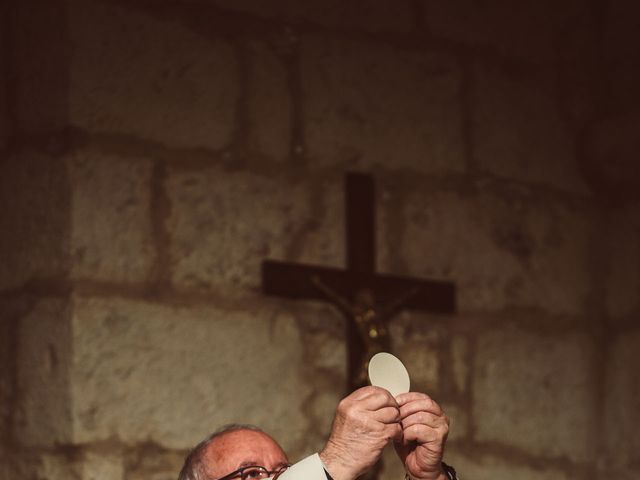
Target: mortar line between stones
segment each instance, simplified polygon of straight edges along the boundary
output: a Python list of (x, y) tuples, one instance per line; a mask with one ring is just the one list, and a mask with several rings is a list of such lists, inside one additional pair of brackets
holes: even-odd
[[(109, 154), (146, 158), (152, 157), (163, 159), (170, 168), (184, 171), (205, 169), (217, 166), (229, 169), (229, 163), (222, 151), (197, 147), (189, 148), (168, 146), (152, 140), (139, 138), (133, 135), (121, 133), (90, 132), (75, 127), (60, 130), (36, 133), (21, 136), (8, 153), (18, 153), (22, 151), (40, 151), (46, 154), (51, 153), (47, 144), (53, 136), (61, 136), (68, 139), (66, 149), (94, 148), (104, 153)], [(480, 182), (497, 194), (508, 188), (513, 195), (513, 189), (536, 191), (543, 202), (559, 202), (574, 206), (586, 207), (594, 205), (594, 198), (589, 194), (580, 194), (539, 183), (527, 183), (520, 180), (484, 172), (472, 175), (456, 173), (428, 174), (413, 171), (393, 170), (377, 167), (376, 171), (383, 177), (394, 176), (408, 187), (419, 184), (421, 189), (428, 185), (435, 185), (441, 188), (469, 188)], [(342, 168), (329, 166), (325, 168), (313, 169), (307, 165), (295, 164), (296, 169), (312, 171), (314, 176), (331, 176), (335, 172), (342, 172)], [(275, 162), (262, 168), (252, 166), (252, 171), (259, 174), (261, 170), (269, 173), (281, 171), (281, 164)], [(525, 195), (528, 199), (532, 195)]]
[[(512, 465), (520, 465), (526, 467), (531, 467), (540, 471), (557, 469), (569, 474), (579, 472), (593, 472), (595, 469), (595, 461), (582, 462), (574, 461), (564, 456), (558, 457), (548, 457), (530, 453), (522, 449), (498, 442), (492, 441), (459, 440), (450, 442), (453, 445), (459, 446), (461, 450), (465, 451), (467, 457), (477, 461), (480, 461), (488, 456), (496, 457), (505, 461), (505, 463)], [(580, 475), (575, 476), (569, 475), (568, 478), (581, 478)]]
[(250, 111), (250, 86), (253, 70), (247, 45), (245, 39), (235, 39), (233, 43), (235, 53), (238, 83), (238, 90), (235, 105), (235, 126), (233, 130), (231, 144), (231, 150), (233, 153), (232, 165), (236, 168), (241, 168), (245, 166), (247, 161), (248, 142), (251, 130)]
[(306, 157), (304, 96), (302, 84), (302, 80), (299, 37), (295, 34), (291, 33), (294, 37), (290, 46), (290, 51), (285, 55), (281, 55), (285, 67), (286, 77), (286, 81), (290, 97), (290, 103), (291, 125), (289, 155), (290, 159), (290, 163), (300, 165), (306, 164)]
[(476, 174), (480, 171), (478, 163), (475, 157), (476, 144), (475, 143), (474, 113), (475, 93), (475, 80), (473, 59), (465, 55), (459, 55), (458, 58), (461, 74), (460, 91), (461, 125), (463, 144), (463, 153), (467, 172), (471, 174)]
[[(294, 28), (298, 34), (334, 35), (357, 41), (371, 41), (388, 45), (408, 51), (418, 51), (426, 53), (445, 53), (453, 55), (464, 53), (475, 56), (493, 64), (516, 64), (520, 69), (539, 68), (536, 63), (503, 54), (498, 49), (487, 46), (471, 45), (445, 38), (429, 35), (423, 30), (397, 31), (389, 30), (378, 32), (363, 30), (355, 31), (348, 27), (335, 27), (319, 24), (306, 19), (295, 21), (266, 18), (254, 13), (229, 10), (219, 6), (208, 4), (200, 4), (186, 15), (183, 5), (166, 6), (162, 9), (152, 8), (144, 2), (124, 2), (120, 0), (117, 2), (127, 8), (135, 9), (158, 18), (181, 23), (184, 27), (215, 40), (233, 38), (263, 38), (288, 28)], [(206, 32), (201, 26), (205, 21)], [(417, 0), (411, 2), (422, 3)], [(235, 24), (242, 25), (236, 28)]]
[(156, 159), (153, 165), (151, 180), (150, 218), (153, 243), (154, 241), (155, 255), (154, 263), (151, 272), (152, 285), (156, 288), (166, 288), (170, 285), (171, 273), (170, 242), (170, 236), (166, 224), (171, 212), (171, 208), (170, 201), (166, 193), (165, 186), (167, 175), (166, 161), (160, 159)]
[(592, 318), (587, 320), (592, 326), (591, 336), (594, 350), (593, 364), (595, 383), (594, 393), (595, 397), (592, 409), (592, 414), (595, 421), (595, 431), (591, 432), (593, 455), (598, 464), (606, 447), (607, 416), (601, 412), (607, 412), (606, 406), (607, 396), (607, 369), (616, 335), (612, 328), (606, 305), (607, 290), (605, 280), (608, 276), (610, 268), (612, 246), (611, 237), (600, 232), (611, 232), (611, 209), (600, 211), (596, 218), (596, 223), (591, 240), (591, 255), (589, 255), (591, 262), (589, 270), (591, 278), (588, 305)]

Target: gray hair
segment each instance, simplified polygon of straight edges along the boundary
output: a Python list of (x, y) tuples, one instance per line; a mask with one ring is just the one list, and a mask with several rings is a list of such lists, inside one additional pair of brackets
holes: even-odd
[(206, 471), (206, 466), (204, 462), (204, 456), (208, 446), (217, 438), (227, 433), (242, 430), (250, 430), (265, 433), (261, 429), (253, 425), (245, 424), (228, 424), (220, 428), (196, 445), (188, 454), (179, 475), (178, 480), (215, 480), (208, 477)]

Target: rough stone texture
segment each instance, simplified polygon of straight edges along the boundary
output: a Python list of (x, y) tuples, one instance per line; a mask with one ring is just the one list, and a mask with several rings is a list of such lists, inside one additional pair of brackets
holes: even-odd
[(13, 337), (13, 329), (12, 321), (5, 312), (9, 306), (6, 300), (0, 298), (0, 364), (2, 367), (0, 370), (0, 454), (2, 451), (2, 442), (10, 435), (9, 426), (13, 394), (13, 370), (14, 360), (12, 357), (12, 345), (15, 340)]
[(635, 367), (640, 361), (640, 331), (636, 331), (619, 335), (612, 344), (609, 350), (605, 390), (606, 394), (603, 423), (604, 428), (607, 458), (607, 464), (617, 468), (634, 466), (640, 462), (640, 438), (637, 433), (637, 427), (640, 423), (640, 378)]
[(469, 433), (470, 413), (464, 408), (451, 403), (444, 403), (440, 401), (438, 402), (449, 419), (449, 432), (447, 442), (450, 443), (454, 443), (461, 440), (464, 440), (468, 437)]
[(71, 418), (70, 372), (72, 361), (71, 343), (70, 306), (67, 298), (44, 298), (35, 304), (32, 310), (20, 320), (18, 337), (17, 408), (13, 417), (13, 435), (22, 445), (33, 446), (52, 446), (57, 443), (66, 443), (72, 439)]
[[(324, 230), (325, 215), (334, 216), (333, 210), (321, 211), (317, 206), (333, 200), (323, 198), (322, 185), (295, 181), (284, 176), (265, 177), (243, 172), (230, 172), (217, 168), (194, 172), (171, 172), (167, 187), (172, 206), (171, 215), (167, 223), (172, 239), (173, 282), (180, 287), (200, 288), (221, 287), (258, 287), (260, 280), (260, 266), (264, 259), (283, 259), (325, 264), (325, 259), (333, 255), (331, 249), (337, 248), (331, 235)], [(341, 227), (331, 224), (333, 230)]]
[(585, 335), (577, 333), (558, 334), (545, 336), (514, 329), (482, 333), (478, 340), (473, 384), (474, 388), (473, 414), (476, 440), (497, 442), (519, 448), (533, 455), (552, 457), (566, 457), (575, 461), (587, 461), (593, 458), (593, 440), (596, 430), (594, 415), (596, 389), (593, 365), (593, 347)]
[(119, 456), (115, 455), (106, 455), (102, 452), (98, 453), (90, 453), (86, 455), (82, 462), (80, 467), (82, 480), (123, 480), (125, 476), (123, 459)]
[(445, 461), (453, 465), (459, 473), (461, 478), (472, 478), (475, 480), (508, 480), (516, 478), (520, 480), (567, 480), (574, 477), (557, 468), (549, 467), (537, 468), (524, 464), (514, 462), (491, 455), (474, 455), (470, 457), (460, 453), (454, 448), (450, 448), (445, 455)]
[[(345, 382), (333, 382), (324, 382), (319, 389), (311, 396), (306, 415), (310, 418), (315, 428), (309, 431), (308, 437), (304, 438), (308, 446), (302, 454), (298, 453), (297, 459), (303, 458), (303, 455), (321, 451), (324, 446), (331, 431), (331, 427), (337, 406), (341, 399), (345, 396), (344, 387)], [(318, 382), (314, 378), (314, 383)]]
[(174, 19), (160, 19), (120, 6), (92, 1), (69, 0), (70, 41), (73, 55), (70, 71), (69, 102), (69, 116), (72, 124), (90, 131), (133, 135), (175, 147), (203, 147), (219, 149), (229, 141), (234, 126), (237, 85), (235, 58), (231, 46), (218, 39), (207, 38), (186, 28)]
[(3, 441), (11, 441), (12, 435), (12, 429), (11, 418), (16, 404), (15, 399), (16, 393), (15, 384), (17, 372), (18, 331), (19, 321), (31, 308), (27, 297), (23, 295), (13, 295), (5, 297), (0, 297), (0, 413), (0, 464), (2, 464)]
[(259, 0), (214, 0), (214, 3), (226, 9), (231, 9), (255, 14), (269, 18), (275, 18), (289, 23), (294, 22), (312, 23), (341, 28), (353, 28), (371, 31), (394, 30), (408, 31), (412, 26), (411, 10), (411, 2), (407, 0), (396, 1), (391, 8), (383, 2), (372, 0), (358, 0), (347, 2), (337, 0), (321, 1), (317, 0), (301, 2), (294, 0), (277, 0), (266, 3)]
[(0, 289), (15, 288), (34, 278), (46, 278), (64, 275), (68, 267), (69, 223), (69, 186), (64, 164), (58, 159), (30, 152), (25, 152), (6, 159), (0, 165), (0, 205), (3, 205), (3, 212), (0, 218)]
[(15, 76), (13, 84), (15, 88), (13, 101), (16, 115), (13, 130), (35, 132), (45, 132), (58, 129), (66, 125), (67, 116), (68, 46), (65, 29), (66, 21), (66, 12), (64, 0), (55, 0), (46, 2), (34, 0), (12, 2), (10, 64)]
[(438, 375), (439, 361), (438, 352), (435, 348), (424, 345), (422, 342), (406, 342), (402, 347), (400, 356), (410, 375), (412, 390), (431, 393), (438, 388)]
[(608, 312), (611, 317), (623, 317), (640, 312), (640, 203), (612, 212), (611, 218), (607, 234), (608, 238), (608, 251), (611, 259), (606, 284), (606, 301)]
[(76, 299), (73, 320), (73, 368), (70, 374), (74, 441), (78, 443), (92, 442), (115, 438), (127, 444), (150, 441), (167, 448), (189, 448), (220, 425), (238, 421), (260, 425), (281, 441), (285, 449), (295, 453), (305, 446), (304, 433), (309, 424), (302, 411), (308, 395), (299, 334), (295, 321), (291, 316), (253, 301), (241, 311), (225, 310), (211, 307), (185, 308), (131, 301), (82, 297)]
[(464, 392), (467, 387), (467, 383), (469, 379), (469, 341), (466, 337), (458, 335), (453, 337), (451, 341), (451, 369), (453, 376), (454, 385), (459, 392)]
[(341, 268), (346, 267), (345, 200), (345, 176), (341, 170), (338, 174), (332, 174), (306, 187), (311, 189), (310, 193), (310, 211), (300, 232), (300, 241), (296, 244), (292, 244), (292, 254), (298, 262)]
[(181, 469), (186, 455), (182, 452), (167, 451), (151, 447), (140, 450), (130, 453), (129, 466), (126, 476), (127, 480), (176, 480), (178, 473)]
[(455, 0), (443, 2), (436, 0), (423, 0), (425, 21), (430, 32), (437, 37), (444, 37), (469, 46), (538, 63), (551, 63), (556, 57), (559, 42), (566, 41), (566, 37), (587, 26), (586, 22), (588, 11), (583, 1), (573, 0), (558, 2), (551, 0), (533, 1), (516, 3), (503, 0), (491, 0), (480, 2), (469, 0)]
[(73, 152), (67, 159), (72, 187), (72, 214), (71, 253), (73, 260), (72, 277), (127, 282), (142, 281), (147, 278), (153, 259), (151, 232), (150, 194), (151, 184), (151, 162), (143, 158), (124, 158), (88, 150)]
[(539, 183), (579, 193), (586, 193), (587, 189), (578, 169), (577, 157), (574, 151), (574, 140), (568, 124), (564, 123), (552, 96), (529, 78), (519, 78), (491, 68), (477, 67), (474, 99), (476, 106), (474, 117), (474, 140), (476, 161), (481, 169), (493, 174), (529, 183)]
[(375, 45), (347, 40), (339, 40), (316, 36), (307, 36), (302, 39), (302, 75), (306, 124), (307, 155), (315, 165), (342, 165), (360, 169), (378, 165), (389, 169), (412, 168), (421, 172), (455, 172), (463, 169), (463, 154), (459, 98), (459, 72), (454, 59), (443, 55), (410, 52), (379, 44)]
[(291, 112), (291, 93), (288, 88), (285, 67), (284, 63), (263, 43), (251, 42), (248, 49), (251, 65), (250, 85), (248, 89), (250, 149), (281, 161), (289, 155), (292, 125)]
[(585, 132), (583, 150), (583, 165), (592, 188), (606, 198), (628, 201), (631, 199), (640, 200), (640, 173), (637, 168), (636, 154), (640, 146), (640, 112), (629, 114), (613, 115), (592, 123)]
[[(458, 311), (497, 310), (509, 307), (533, 307), (556, 313), (580, 313), (584, 311), (586, 298), (589, 291), (589, 238), (592, 233), (592, 220), (588, 210), (557, 203), (534, 204), (524, 195), (514, 192), (496, 194), (484, 188), (474, 191), (456, 191), (425, 187), (421, 191), (408, 194), (393, 190), (382, 206), (383, 262), (380, 270), (426, 278), (452, 280), (458, 287)], [(395, 209), (399, 202), (404, 205), (400, 214)]]
[(31, 452), (27, 454), (14, 454), (4, 467), (6, 477), (2, 477), (2, 467), (0, 467), (0, 479), (12, 480), (16, 478), (36, 478), (42, 480), (124, 480), (124, 465), (121, 456), (105, 453), (85, 453), (81, 452), (75, 455), (68, 455), (56, 453), (37, 453)]
[(300, 324), (302, 339), (305, 348), (306, 362), (316, 370), (325, 372), (336, 378), (346, 381), (347, 351), (345, 329), (346, 321), (343, 315), (328, 302), (296, 302), (295, 306), (288, 302), (287, 306), (291, 309)]
[(402, 310), (390, 321), (389, 328), (390, 334), (392, 341), (392, 348), (396, 351), (401, 351), (407, 342), (415, 342), (424, 346), (428, 346), (432, 347), (440, 344), (446, 335), (446, 331), (440, 317), (421, 312), (406, 310)]

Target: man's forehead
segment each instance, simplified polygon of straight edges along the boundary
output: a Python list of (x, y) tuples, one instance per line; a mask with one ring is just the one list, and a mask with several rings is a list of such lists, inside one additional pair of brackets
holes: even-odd
[(270, 436), (263, 432), (245, 429), (226, 432), (215, 438), (207, 448), (207, 455), (214, 464), (219, 465), (225, 465), (225, 468), (239, 468), (242, 466), (261, 464), (267, 461), (271, 461), (276, 457), (280, 457), (286, 461), (286, 456), (279, 445)]

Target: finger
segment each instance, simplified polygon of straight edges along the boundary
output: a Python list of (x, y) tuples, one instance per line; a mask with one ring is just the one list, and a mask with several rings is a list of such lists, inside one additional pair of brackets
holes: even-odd
[(389, 406), (388, 407), (384, 407), (373, 412), (373, 417), (376, 421), (387, 424), (396, 423), (400, 423), (400, 413), (398, 408)]
[(440, 406), (432, 399), (422, 393), (422, 396), (400, 404), (400, 409), (401, 417), (405, 418), (410, 415), (420, 411), (425, 411), (437, 415), (443, 415), (443, 412)]
[(442, 426), (448, 426), (448, 418), (444, 415), (436, 415), (429, 412), (420, 411), (406, 417), (402, 419), (401, 423), (404, 430), (414, 425), (418, 425), (420, 424), (428, 426), (432, 428), (438, 428)]
[(398, 407), (396, 400), (388, 391), (379, 387), (369, 386), (356, 390), (353, 395), (354, 400), (360, 402), (363, 407), (368, 410), (373, 411), (389, 406)]
[(403, 433), (402, 428), (399, 423), (394, 423), (386, 425), (385, 429), (385, 433), (387, 440), (393, 440), (394, 442), (398, 442), (402, 441)]
[(420, 392), (406, 392), (408, 393), (399, 394), (396, 398), (397, 403), (401, 406), (408, 403), (418, 400), (431, 399), (430, 395)]
[(423, 424), (415, 424), (403, 430), (403, 441), (405, 444), (411, 442), (416, 442), (419, 444), (443, 444), (448, 434), (448, 428), (445, 426), (433, 428)]

